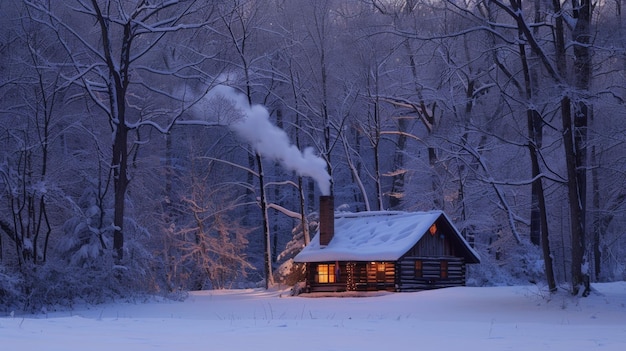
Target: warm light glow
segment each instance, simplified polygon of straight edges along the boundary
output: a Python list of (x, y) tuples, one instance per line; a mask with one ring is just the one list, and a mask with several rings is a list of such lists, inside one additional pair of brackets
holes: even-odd
[(347, 273), (347, 290), (350, 291), (355, 291), (356, 289), (356, 283), (354, 278), (356, 263), (352, 262), (348, 262), (346, 265)]
[(317, 268), (318, 270), (318, 282), (321, 283), (334, 283), (335, 281), (335, 273), (334, 275), (335, 268), (335, 264), (319, 264)]
[(380, 272), (384, 272), (385, 270), (385, 264), (383, 263), (379, 263), (377, 266), (377, 270)]
[(431, 235), (435, 235), (437, 231), (437, 227), (436, 224), (433, 224), (429, 229), (429, 231)]

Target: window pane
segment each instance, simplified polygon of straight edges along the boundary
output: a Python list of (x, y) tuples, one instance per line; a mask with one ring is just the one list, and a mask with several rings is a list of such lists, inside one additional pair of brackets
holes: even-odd
[(318, 274), (317, 278), (319, 283), (334, 283), (335, 281), (335, 264), (319, 264), (317, 270), (318, 270)]
[(385, 263), (378, 263), (377, 266), (377, 275), (376, 273), (377, 278), (376, 278), (378, 282), (383, 282), (386, 280)]
[(319, 265), (318, 266), (318, 282), (321, 283), (328, 283), (328, 266), (326, 265), (321, 264)]

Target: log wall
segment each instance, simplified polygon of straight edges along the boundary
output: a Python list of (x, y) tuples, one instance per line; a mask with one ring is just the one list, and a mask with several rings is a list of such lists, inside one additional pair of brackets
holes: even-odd
[[(428, 257), (403, 257), (396, 265), (398, 274), (397, 291), (408, 291), (421, 290), (459, 286), (464, 286), (466, 281), (466, 267), (464, 258), (454, 257), (442, 257), (438, 258)], [(447, 268), (446, 273), (442, 277), (441, 266), (442, 261), (447, 262)], [(416, 261), (420, 261), (422, 267), (421, 274), (416, 273)]]
[[(320, 283), (316, 282), (317, 263), (307, 263), (307, 292), (313, 292), (371, 291), (376, 290), (401, 291), (411, 291), (460, 286), (464, 286), (466, 281), (466, 266), (463, 258), (455, 257), (421, 257), (407, 256), (396, 262), (339, 262), (339, 276), (334, 283)], [(416, 261), (421, 262), (421, 270), (416, 272)], [(441, 261), (445, 262), (445, 269), (443, 274)], [(335, 263), (335, 261), (321, 264)]]

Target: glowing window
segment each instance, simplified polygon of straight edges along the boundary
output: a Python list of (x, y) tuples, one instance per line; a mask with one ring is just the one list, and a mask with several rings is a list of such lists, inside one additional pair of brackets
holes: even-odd
[(317, 269), (318, 283), (334, 283), (335, 281), (335, 264), (318, 264)]
[(377, 271), (380, 272), (385, 272), (385, 263), (378, 263), (377, 266)]
[(385, 263), (380, 262), (382, 263), (376, 263), (376, 279), (379, 281), (385, 281), (386, 277), (386, 268)]

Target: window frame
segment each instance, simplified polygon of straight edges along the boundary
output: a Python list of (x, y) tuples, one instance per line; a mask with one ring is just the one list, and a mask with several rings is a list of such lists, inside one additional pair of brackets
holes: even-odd
[(336, 283), (336, 278), (335, 274), (336, 264), (334, 263), (321, 263), (317, 265), (316, 278), (317, 283), (324, 284), (331, 284)]
[(386, 280), (386, 266), (385, 262), (377, 262), (376, 265), (376, 278), (377, 282), (385, 282)]

